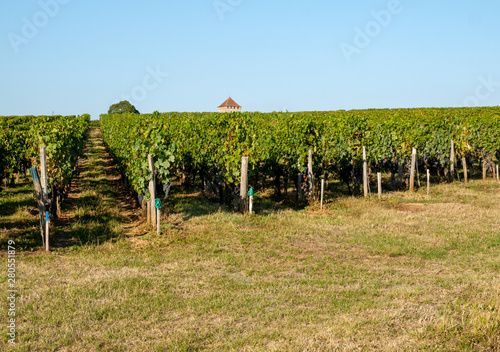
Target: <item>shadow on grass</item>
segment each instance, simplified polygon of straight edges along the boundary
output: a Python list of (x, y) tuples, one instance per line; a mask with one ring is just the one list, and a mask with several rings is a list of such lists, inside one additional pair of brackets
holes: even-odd
[[(172, 211), (183, 215), (183, 219), (187, 220), (193, 217), (204, 216), (220, 212), (236, 212), (234, 205), (234, 200), (229, 204), (220, 204), (218, 199), (209, 199), (203, 196), (203, 192), (199, 186), (200, 180), (196, 179), (195, 184), (187, 187), (180, 185), (180, 180), (174, 181), (170, 196), (164, 203)], [(282, 193), (278, 195), (273, 188), (259, 189), (254, 196), (254, 211), (257, 215), (266, 216), (275, 214), (276, 212), (288, 210), (303, 210), (311, 206), (319, 208), (319, 182), (315, 183), (315, 202), (309, 202), (305, 200), (301, 202), (298, 201), (297, 192), (294, 186), (289, 187), (286, 194), (282, 189)], [(325, 203), (334, 203), (339, 199), (345, 198), (349, 196), (363, 198), (362, 189), (357, 188), (353, 189), (352, 183), (349, 188), (345, 183), (335, 178), (331, 178), (325, 187), (325, 191), (323, 199)], [(394, 192), (400, 192), (398, 185), (395, 186), (391, 183), (390, 176), (384, 175), (382, 186), (384, 194), (390, 194)], [(378, 192), (376, 182), (372, 174), (370, 181), (371, 197), (376, 197)], [(424, 189), (427, 185), (422, 180), (420, 189)], [(406, 187), (405, 183), (402, 187), (402, 190)]]
[[(40, 229), (40, 220), (36, 202), (33, 196), (33, 186), (31, 182), (24, 184), (17, 184), (0, 192), (0, 248), (5, 249), (9, 240), (15, 240), (15, 245), (17, 250), (32, 250), (42, 245)], [(18, 209), (25, 210), (18, 213)]]
[[(108, 189), (107, 181), (99, 181), (99, 188), (91, 188), (96, 190), (97, 194), (83, 196), (65, 204), (62, 210), (72, 212), (75, 216), (69, 219), (62, 219), (58, 221), (55, 231), (53, 246), (59, 248), (87, 245), (97, 245), (108, 241), (117, 239), (123, 235), (123, 231), (120, 225), (129, 221), (129, 219), (119, 211), (114, 210), (115, 203), (111, 200), (116, 198), (116, 193)], [(87, 184), (84, 188), (88, 190), (88, 186), (92, 187), (86, 180)]]
[[(194, 217), (204, 216), (220, 212), (235, 213), (238, 212), (234, 205), (234, 199), (228, 204), (221, 204), (218, 199), (204, 197), (201, 189), (194, 186), (184, 187), (179, 185), (180, 182), (174, 182), (170, 195), (166, 200), (162, 199), (168, 209), (175, 213), (182, 214), (184, 222)], [(280, 211), (291, 210), (303, 210), (311, 205), (306, 201), (298, 202), (297, 197), (297, 190), (290, 188), (286, 194), (283, 192), (279, 195), (275, 193), (273, 189), (267, 189), (263, 191), (257, 191), (254, 196), (253, 207), (255, 214), (263, 216), (268, 216)], [(338, 198), (344, 198), (348, 192), (347, 186), (343, 183), (334, 181), (329, 183), (325, 191), (324, 200), (334, 200)]]
[(14, 214), (18, 211), (18, 208), (30, 207), (31, 206), (36, 207), (36, 203), (33, 197), (34, 192), (32, 184), (18, 184), (12, 187), (6, 189), (0, 192), (0, 227), (2, 224), (2, 217), (8, 217)]
[[(6, 217), (14, 215), (18, 210), (18, 208), (30, 207), (31, 206), (36, 206), (34, 199), (32, 200), (12, 201), (4, 203), (1, 204), (0, 213), (0, 217), (6, 216)], [(33, 193), (29, 192), (30, 196)], [(0, 225), (1, 227), (1, 222)]]

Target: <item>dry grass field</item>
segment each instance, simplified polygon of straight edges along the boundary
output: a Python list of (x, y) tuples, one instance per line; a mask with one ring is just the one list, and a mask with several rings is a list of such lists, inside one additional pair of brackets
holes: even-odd
[[(56, 248), (49, 255), (37, 249), (38, 235), (29, 185), (21, 186), (0, 193), (0, 239), (3, 249), (7, 239), (14, 238), (18, 244), (17, 344), (8, 347), (6, 302), (0, 307), (3, 317), (0, 350), (20, 351), (500, 351), (500, 184), (492, 180), (471, 182), (467, 187), (457, 182), (433, 187), (429, 199), (424, 192), (385, 194), (383, 200), (347, 197), (331, 198), (322, 212), (316, 204), (299, 210), (276, 207), (257, 207), (257, 215), (243, 216), (205, 200), (194, 193), (174, 193), (164, 208), (162, 236), (157, 236), (138, 223), (133, 209), (122, 210), (127, 200), (117, 190), (111, 166), (107, 164), (98, 134), (94, 131), (78, 186), (78, 196), (68, 202), (60, 227), (55, 233)], [(0, 280), (0, 293), (6, 297), (7, 279), (3, 274)], [(3, 272), (7, 273), (6, 254), (2, 251)]]

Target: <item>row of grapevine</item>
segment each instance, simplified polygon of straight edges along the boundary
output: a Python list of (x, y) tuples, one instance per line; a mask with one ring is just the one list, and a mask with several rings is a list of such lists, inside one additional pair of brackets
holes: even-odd
[(154, 154), (160, 180), (167, 182), (171, 175), (180, 171), (186, 176), (199, 176), (207, 190), (213, 189), (227, 202), (239, 181), (242, 155), (250, 156), (250, 178), (253, 183), (262, 182), (267, 177), (273, 177), (277, 192), (281, 192), (282, 183), (295, 182), (297, 173), (303, 171), (309, 148), (313, 150), (315, 176), (334, 174), (348, 183), (359, 179), (362, 161), (362, 147), (367, 146), (369, 162), (372, 168), (394, 173), (403, 166), (407, 166), (413, 148), (417, 148), (421, 157), (419, 161), (435, 171), (446, 175), (449, 165), (450, 143), (454, 140), (457, 157), (490, 161), (500, 157), (500, 107), (482, 107), (478, 108), (447, 108), (391, 109), (315, 112), (234, 113), (230, 114), (208, 113), (157, 113), (142, 115), (129, 114), (119, 115), (101, 115), (101, 124), (105, 141), (137, 193), (142, 193), (150, 176), (147, 167), (147, 154)]
[(27, 151), (30, 149), (29, 144), (30, 142), (29, 133), (32, 126), (31, 123), (32, 118), (29, 116), (11, 116), (7, 117), (0, 117), (0, 177), (1, 179), (5, 178), (12, 179), (14, 175), (18, 174), (22, 168), (26, 169), (28, 162)]
[(49, 183), (53, 196), (65, 193), (77, 161), (82, 154), (84, 140), (90, 121), (90, 116), (86, 114), (79, 116), (10, 116), (0, 117), (1, 130), (0, 135), (0, 176), (9, 180), (13, 179), (14, 175), (25, 173), (28, 168), (39, 163), (39, 152), (41, 146), (45, 146), (47, 151), (47, 163)]

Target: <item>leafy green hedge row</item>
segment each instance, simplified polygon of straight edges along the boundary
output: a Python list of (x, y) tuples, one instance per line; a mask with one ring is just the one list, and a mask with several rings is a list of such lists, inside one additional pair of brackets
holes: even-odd
[(223, 183), (235, 184), (239, 180), (241, 156), (250, 155), (251, 172), (261, 172), (273, 176), (279, 175), (292, 177), (303, 165), (309, 149), (314, 151), (315, 170), (326, 169), (332, 164), (351, 165), (362, 162), (362, 147), (366, 146), (370, 162), (399, 161), (411, 158), (412, 148), (416, 148), (428, 160), (433, 159), (445, 167), (449, 159), (451, 139), (455, 141), (456, 155), (461, 156), (493, 159), (500, 151), (500, 107), (481, 107), (477, 108), (445, 108), (391, 109), (315, 112), (233, 113), (229, 114), (209, 113), (157, 113), (140, 115), (130, 114), (101, 115), (101, 125), (106, 143), (139, 194), (144, 189), (150, 176), (147, 167), (147, 154), (154, 154), (160, 180), (167, 181), (174, 170), (196, 171), (203, 175), (217, 176)]
[(39, 164), (39, 151), (41, 146), (46, 146), (47, 152), (47, 162), (50, 185), (56, 184), (63, 185), (70, 179), (75, 164), (82, 151), (85, 135), (90, 122), (90, 115), (75, 116), (8, 116), (0, 117), (0, 150), (2, 151), (0, 159), (0, 173), (2, 177), (11, 177), (25, 168)]

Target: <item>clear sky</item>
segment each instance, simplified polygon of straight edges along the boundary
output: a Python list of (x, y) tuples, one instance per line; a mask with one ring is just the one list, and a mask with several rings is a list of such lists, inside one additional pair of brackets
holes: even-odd
[(197, 111), (214, 111), (230, 95), (245, 111), (287, 111), (415, 107), (500, 106), (500, 0), (311, 0), (307, 1), (259, 0), (102, 1), (90, 0), (3, 0), (0, 16), (0, 115), (91, 114), (94, 120), (112, 104), (127, 98), (140, 112)]

